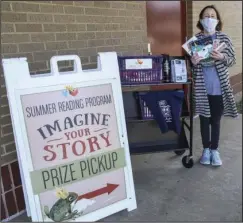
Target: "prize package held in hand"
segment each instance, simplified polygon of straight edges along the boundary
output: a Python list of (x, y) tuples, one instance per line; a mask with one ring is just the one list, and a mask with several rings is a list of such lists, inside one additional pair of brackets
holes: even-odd
[(193, 37), (186, 41), (182, 46), (182, 48), (186, 51), (188, 55), (192, 56), (191, 47), (190, 43), (198, 39), (194, 36)]
[(204, 58), (202, 59), (206, 59), (210, 57), (210, 53), (212, 52), (213, 48), (213, 40), (211, 36), (207, 36), (207, 37), (193, 41), (190, 43), (191, 47), (192, 55), (199, 55), (197, 56)]

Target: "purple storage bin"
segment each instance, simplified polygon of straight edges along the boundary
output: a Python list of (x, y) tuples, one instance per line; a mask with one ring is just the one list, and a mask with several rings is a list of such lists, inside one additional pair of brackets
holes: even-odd
[(118, 61), (120, 73), (121, 83), (123, 85), (130, 85), (149, 84), (156, 84), (161, 83), (162, 79), (162, 63), (163, 57), (161, 56), (118, 56)]
[(145, 94), (147, 93), (145, 92), (139, 92), (138, 94), (140, 106), (142, 119), (145, 120), (150, 120), (154, 119), (154, 118), (151, 112), (147, 106), (145, 102), (141, 97), (140, 95)]

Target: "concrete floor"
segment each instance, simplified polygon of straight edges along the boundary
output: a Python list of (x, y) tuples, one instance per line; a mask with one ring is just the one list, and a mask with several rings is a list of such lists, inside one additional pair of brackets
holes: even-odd
[[(137, 199), (138, 209), (129, 213), (125, 210), (100, 221), (102, 222), (115, 221), (212, 221), (232, 221), (230, 222), (242, 221), (242, 115), (237, 119), (223, 119), (222, 125), (220, 149), (223, 161), (223, 166), (219, 168), (206, 167), (197, 163), (201, 153), (201, 143), (199, 131), (199, 120), (195, 119), (194, 146), (194, 158), (195, 164), (192, 169), (187, 169), (182, 166), (181, 162), (181, 158), (171, 153), (162, 153), (132, 156), (132, 161)], [(15, 218), (14, 221), (28, 221), (25, 215)]]

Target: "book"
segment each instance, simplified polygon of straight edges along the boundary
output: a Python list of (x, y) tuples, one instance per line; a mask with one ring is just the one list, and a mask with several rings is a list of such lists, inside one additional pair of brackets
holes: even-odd
[(206, 36), (208, 37), (201, 38), (190, 42), (191, 47), (192, 55), (196, 55), (196, 54), (204, 59), (206, 59), (210, 57), (210, 53), (212, 52), (213, 48), (213, 40), (211, 36)]
[(188, 55), (192, 56), (191, 47), (190, 43), (193, 41), (197, 40), (196, 36), (194, 36), (191, 38), (182, 45), (182, 48), (186, 51)]
[(223, 41), (216, 49), (216, 51), (222, 52), (226, 47), (226, 45)]

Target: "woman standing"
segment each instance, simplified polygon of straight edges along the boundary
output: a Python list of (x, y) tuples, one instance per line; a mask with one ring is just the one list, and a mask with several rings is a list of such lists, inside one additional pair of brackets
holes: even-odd
[[(224, 42), (227, 47), (220, 52), (214, 49), (209, 59), (203, 59), (197, 55), (191, 56), (191, 61), (193, 65), (194, 93), (195, 107), (195, 112), (200, 116), (200, 126), (202, 142), (204, 149), (199, 163), (206, 165), (211, 164), (214, 166), (218, 166), (222, 165), (218, 147), (220, 134), (220, 123), (222, 115), (233, 117), (237, 117), (237, 110), (232, 89), (229, 82), (229, 76), (228, 67), (234, 66), (236, 59), (232, 43), (229, 37), (225, 34), (221, 32), (222, 28), (222, 23), (220, 15), (217, 9), (212, 5), (204, 7), (199, 15), (199, 19), (197, 27), (202, 31), (195, 36), (199, 39), (210, 35), (214, 39), (219, 40), (220, 44)], [(210, 125), (211, 127), (211, 135), (210, 132)]]

